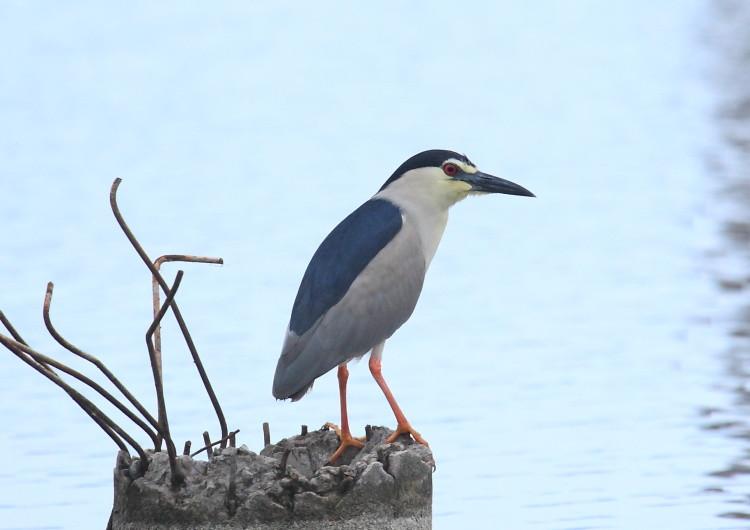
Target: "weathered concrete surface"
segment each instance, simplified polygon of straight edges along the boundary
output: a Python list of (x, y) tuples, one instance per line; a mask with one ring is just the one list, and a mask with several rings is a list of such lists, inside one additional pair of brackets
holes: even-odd
[[(148, 471), (144, 477), (134, 479), (137, 460), (122, 452), (118, 456), (115, 471), (115, 497), (111, 525), (114, 530), (187, 529), (326, 529), (431, 529), (432, 476), (433, 460), (430, 450), (405, 436), (388, 446), (382, 443), (392, 430), (374, 426), (370, 440), (360, 452), (350, 447), (335, 467), (324, 465), (338, 445), (338, 437), (331, 431), (318, 431), (284, 440), (263, 449), (259, 455), (244, 447), (229, 448), (216, 452), (210, 461), (198, 461), (186, 456), (179, 456), (179, 464), (186, 474), (186, 484), (177, 490), (170, 487), (170, 471), (166, 453), (153, 453)], [(289, 449), (284, 469), (281, 465), (285, 449)]]

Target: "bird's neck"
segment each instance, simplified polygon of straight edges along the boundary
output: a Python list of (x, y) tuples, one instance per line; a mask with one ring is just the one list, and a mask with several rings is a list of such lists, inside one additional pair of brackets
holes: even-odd
[(443, 235), (448, 219), (450, 206), (462, 198), (453, 196), (448, 197), (429, 186), (420, 187), (418, 182), (413, 181), (401, 183), (396, 181), (373, 197), (387, 200), (399, 207), (402, 212), (405, 222), (413, 225), (420, 237), (427, 267), (431, 263)]

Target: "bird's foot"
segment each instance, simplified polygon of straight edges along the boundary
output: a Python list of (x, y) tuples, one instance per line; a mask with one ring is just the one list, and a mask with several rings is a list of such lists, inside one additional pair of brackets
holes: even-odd
[(384, 443), (389, 444), (393, 442), (402, 434), (410, 434), (416, 442), (426, 446), (429, 448), (429, 444), (422, 437), (418, 432), (411, 427), (409, 423), (405, 423), (403, 424), (398, 424), (393, 434), (386, 439)]
[[(384, 443), (389, 444), (395, 441), (401, 434), (410, 434), (415, 441), (429, 448), (429, 444), (422, 438), (420, 434), (407, 423), (403, 424), (398, 424), (393, 434), (386, 439)], [(430, 458), (426, 463), (431, 466), (433, 473), (436, 469), (436, 465), (433, 457), (431, 455)]]
[(339, 438), (341, 443), (337, 450), (332, 455), (326, 465), (334, 465), (335, 461), (339, 458), (348, 447), (354, 447), (360, 449), (364, 447), (365, 437), (357, 438), (353, 437), (348, 429), (344, 431), (335, 424), (328, 422), (322, 427), (332, 429)]

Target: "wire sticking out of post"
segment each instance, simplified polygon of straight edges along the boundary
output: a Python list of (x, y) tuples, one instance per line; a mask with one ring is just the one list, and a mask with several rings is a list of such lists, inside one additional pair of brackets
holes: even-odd
[(264, 422), (263, 425), (263, 431), (264, 447), (270, 445), (271, 441), (270, 434), (270, 427), (268, 422)]
[(139, 472), (142, 476), (146, 471), (148, 464), (148, 456), (140, 445), (125, 431), (90, 401), (64, 381), (58, 375), (45, 365), (34, 360), (33, 354), (40, 355), (29, 347), (10, 338), (0, 334), (0, 343), (45, 377), (61, 388), (103, 429), (120, 449), (127, 452), (127, 448), (123, 442), (123, 439), (134, 448), (140, 457)]
[[(31, 348), (14, 327), (4, 313), (0, 310), (0, 323), (10, 332), (10, 337), (0, 333), (0, 344), (42, 375), (64, 390), (114, 442), (121, 451), (128, 452), (128, 444), (132, 447), (140, 458), (136, 473), (142, 477), (149, 465), (149, 456), (137, 441), (99, 408), (64, 380), (56, 370), (81, 382), (95, 391), (145, 432), (154, 443), (155, 450), (160, 452), (162, 440), (166, 442), (171, 470), (172, 485), (176, 487), (184, 483), (184, 475), (177, 465), (175, 445), (171, 437), (164, 398), (163, 380), (159, 331), (161, 321), (171, 307), (205, 388), (215, 410), (223, 436), (211, 444), (206, 431), (206, 446), (194, 455), (203, 450), (211, 452), (211, 447), (220, 443), (223, 449), (229, 441), (233, 448), (236, 443), (235, 436), (240, 430), (228, 432), (224, 416), (184, 320), (174, 299), (183, 276), (183, 270), (178, 272), (171, 288), (160, 274), (159, 267), (163, 262), (178, 261), (222, 264), (223, 259), (177, 254), (169, 254), (161, 257), (153, 264), (123, 219), (116, 201), (116, 191), (122, 179), (117, 178), (110, 189), (110, 202), (115, 218), (133, 247), (151, 271), (155, 294), (154, 318), (146, 333), (146, 340), (157, 397), (158, 420), (143, 406), (98, 358), (83, 351), (64, 339), (53, 325), (50, 316), (50, 308), (54, 285), (49, 281), (44, 299), (43, 314), (45, 326), (52, 337), (65, 349), (91, 363), (108, 379), (135, 409), (133, 410), (98, 383), (80, 372)], [(165, 292), (166, 297), (163, 304), (159, 303), (159, 288)], [(187, 440), (182, 454), (189, 455), (191, 443)]]
[[(154, 261), (154, 267), (159, 272), (162, 263), (175, 261), (188, 262), (218, 264), (223, 264), (223, 258), (218, 258), (206, 257), (177, 254), (162, 255)], [(163, 378), (162, 361), (162, 357), (160, 325), (157, 325), (154, 331), (153, 338), (154, 347), (160, 378)], [(154, 319), (158, 313), (161, 306), (160, 299), (160, 286), (156, 276), (152, 276), (152, 300)], [(160, 423), (163, 419), (160, 415), (159, 419)]]
[[(206, 430), (203, 434), (205, 446), (200, 449), (190, 454), (191, 458), (199, 454), (204, 451), (206, 451), (208, 455), (209, 459), (213, 457), (213, 453), (212, 448), (215, 446), (220, 444), (226, 440), (221, 439), (211, 442), (209, 434)], [(231, 441), (235, 438), (236, 434), (241, 431), (238, 429), (229, 433), (228, 434), (227, 439)], [(232, 444), (231, 447), (235, 447)]]
[[(227, 436), (228, 430), (225, 418), (220, 405), (206, 373), (201, 360), (188, 329), (175, 301), (172, 301), (171, 307), (187, 345), (205, 388), (214, 408), (221, 428), (222, 438)], [(169, 293), (169, 286), (154, 265), (124, 220), (117, 204), (116, 194), (122, 179), (118, 178), (113, 183), (110, 192), (110, 204), (115, 218), (129, 241), (159, 284), (164, 293)]]
[(167, 296), (163, 305), (149, 327), (146, 334), (146, 341), (152, 368), (157, 397), (159, 416), (160, 433), (166, 442), (171, 471), (172, 483), (175, 487), (185, 481), (184, 475), (177, 466), (176, 457), (176, 449), (170, 434), (164, 397), (162, 377), (157, 365), (155, 352), (152, 341), (152, 336), (154, 331), (166, 313), (170, 305), (173, 301), (182, 279), (183, 275), (183, 271), (179, 269), (172, 287), (168, 292)]

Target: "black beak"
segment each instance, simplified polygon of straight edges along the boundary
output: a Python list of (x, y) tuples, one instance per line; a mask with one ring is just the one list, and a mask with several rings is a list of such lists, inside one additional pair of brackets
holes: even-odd
[(524, 187), (510, 181), (478, 171), (474, 173), (463, 173), (455, 179), (465, 181), (472, 186), (472, 191), (487, 193), (497, 193), (521, 196), (535, 197), (535, 195)]

